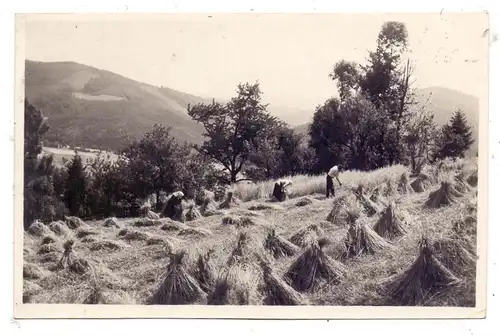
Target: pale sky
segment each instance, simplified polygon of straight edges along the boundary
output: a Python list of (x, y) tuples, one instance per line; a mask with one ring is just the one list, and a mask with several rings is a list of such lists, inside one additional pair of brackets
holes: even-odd
[(62, 16), (56, 20), (31, 17), (26, 25), (26, 59), (40, 61), (72, 61), (111, 71), (136, 80), (155, 85), (161, 85), (200, 96), (227, 98), (234, 95), (237, 83), (259, 81), (266, 103), (308, 109), (314, 108), (336, 93), (335, 84), (327, 77), (335, 62), (343, 59), (361, 62), (368, 56), (368, 49), (374, 49), (379, 30), (384, 21), (393, 20), (405, 22), (408, 30), (412, 59), (416, 65), (415, 76), (419, 87), (442, 86), (480, 97), (487, 75), (488, 37), (482, 35), (488, 27), (487, 15), (482, 14), (417, 14), (395, 15), (366, 14), (274, 15), (269, 14), (213, 15), (210, 19), (207, 15), (103, 16)]

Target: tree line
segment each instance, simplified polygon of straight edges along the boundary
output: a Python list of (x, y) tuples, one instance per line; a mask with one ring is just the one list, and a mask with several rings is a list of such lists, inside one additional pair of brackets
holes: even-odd
[(425, 163), (448, 157), (463, 157), (474, 141), (464, 113), (458, 109), (446, 125), (439, 127), (435, 124), (432, 111), (416, 104), (413, 83), (413, 67), (410, 61), (404, 61), (403, 56), (407, 49), (408, 37), (405, 25), (399, 22), (385, 22), (381, 28), (375, 50), (369, 53), (365, 65), (343, 60), (337, 62), (329, 76), (337, 87), (338, 97), (333, 97), (316, 108), (306, 136), (299, 134), (284, 122), (271, 115), (262, 101), (262, 93), (259, 83), (247, 83), (238, 85), (235, 96), (226, 103), (197, 104), (188, 106), (188, 115), (204, 127), (204, 142), (198, 146), (179, 142), (170, 133), (170, 128), (157, 124), (140, 139), (130, 141), (124, 145), (116, 162), (99, 155), (85, 163), (78, 153), (62, 167), (55, 167), (52, 156), (41, 156), (43, 138), (50, 127), (42, 112), (25, 100), (24, 167), (24, 222), (27, 226), (35, 219), (50, 221), (69, 215), (83, 217), (138, 216), (140, 200), (153, 193), (157, 195), (182, 190), (188, 198), (196, 199), (202, 189), (223, 190), (225, 186), (245, 180), (258, 181), (293, 175), (325, 173), (333, 164), (342, 163), (347, 169), (370, 170), (394, 164), (406, 164), (416, 173)]

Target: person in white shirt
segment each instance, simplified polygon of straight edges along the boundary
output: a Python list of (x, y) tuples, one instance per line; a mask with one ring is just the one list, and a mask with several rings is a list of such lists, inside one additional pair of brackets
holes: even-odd
[(333, 179), (335, 177), (341, 187), (342, 185), (338, 177), (342, 167), (341, 165), (337, 165), (333, 167), (332, 167), (327, 174), (326, 179), (326, 197), (329, 198), (331, 194), (334, 198), (335, 197), (335, 193)]

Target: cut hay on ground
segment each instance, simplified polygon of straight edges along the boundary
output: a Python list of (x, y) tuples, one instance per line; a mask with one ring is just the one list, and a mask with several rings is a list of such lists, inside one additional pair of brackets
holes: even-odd
[(410, 184), (409, 185), (409, 180), (408, 176), (406, 172), (404, 172), (400, 177), (397, 188), (398, 193), (403, 195), (414, 192), (414, 191)]
[(149, 227), (158, 225), (162, 222), (158, 219), (144, 218), (138, 218), (133, 221), (132, 226), (139, 227)]
[(405, 223), (402, 215), (400, 214), (395, 202), (391, 200), (391, 202), (384, 210), (381, 215), (379, 219), (374, 226), (373, 229), (378, 235), (384, 238), (392, 239), (399, 236), (406, 234)]
[(234, 207), (238, 207), (242, 202), (236, 197), (232, 191), (229, 191), (227, 194), (226, 198), (219, 206), (220, 209), (229, 209)]
[(296, 290), (300, 292), (306, 292), (315, 291), (323, 281), (328, 285), (334, 285), (340, 283), (344, 277), (347, 271), (346, 266), (326, 255), (319, 243), (313, 243), (299, 256), (296, 259), (291, 265), (284, 276), (288, 283)]
[(46, 253), (40, 256), (39, 261), (41, 263), (53, 263), (58, 262), (58, 261), (60, 258), (60, 252), (48, 252), (50, 253)]
[(263, 283), (262, 290), (264, 293), (264, 304), (268, 305), (283, 306), (289, 306), (304, 305), (308, 303), (303, 296), (275, 274), (268, 262), (259, 256), (258, 260), (263, 273)]
[(300, 207), (309, 205), (313, 204), (315, 200), (309, 197), (302, 197), (300, 200), (295, 203), (295, 206)]
[(166, 231), (171, 231), (169, 232), (182, 230), (184, 229), (187, 229), (188, 227), (186, 224), (170, 220), (170, 219), (165, 220), (164, 218), (161, 222), (164, 224), (161, 226), (161, 230)]
[(420, 193), (425, 192), (432, 184), (431, 179), (427, 174), (421, 173), (417, 176), (417, 177), (410, 185), (415, 192)]
[(178, 236), (193, 236), (201, 238), (203, 237), (207, 237), (212, 235), (211, 231), (207, 229), (199, 227), (187, 227), (178, 231)]
[(344, 243), (345, 249), (345, 253), (344, 257), (357, 257), (363, 254), (373, 254), (380, 253), (392, 247), (385, 239), (381, 237), (362, 219), (358, 219), (355, 223), (351, 224)]
[(63, 221), (55, 221), (53, 222), (52, 222), (48, 225), (49, 229), (53, 232), (58, 236), (63, 236), (67, 237), (71, 236), (71, 231)]
[(49, 235), (51, 231), (48, 227), (41, 222), (37, 220), (30, 225), (28, 229), (28, 233), (32, 235), (37, 237), (41, 237), (47, 235)]
[(115, 217), (110, 217), (105, 220), (103, 225), (104, 227), (108, 227), (121, 228), (121, 226), (118, 219)]
[(387, 284), (387, 292), (398, 305), (411, 306), (416, 306), (423, 305), (429, 297), (442, 294), (448, 289), (460, 283), (455, 275), (443, 265), (440, 261), (435, 258), (434, 253), (425, 238), (420, 243), (420, 252), (418, 257), (410, 267)]
[(283, 257), (287, 257), (295, 255), (299, 250), (300, 248), (284, 238), (280, 236), (276, 235), (275, 229), (273, 227), (268, 233), (264, 242), (264, 248), (269, 252), (277, 259)]
[(122, 243), (118, 241), (109, 240), (107, 239), (102, 239), (104, 240), (99, 240), (92, 243), (90, 247), (91, 252), (92, 251), (99, 251), (103, 250), (110, 251), (118, 251), (123, 249), (127, 246)]
[(305, 247), (312, 243), (320, 236), (324, 235), (324, 232), (319, 225), (313, 223), (307, 226), (301, 228), (297, 231), (290, 237), (289, 241), (295, 245), (301, 247)]
[(256, 305), (260, 303), (257, 297), (257, 293), (258, 275), (256, 275), (256, 269), (244, 267), (240, 264), (236, 264), (219, 276), (216, 282), (214, 290), (207, 296), (207, 305)]
[(467, 179), (467, 182), (470, 186), (475, 187), (478, 185), (478, 173), (476, 169)]
[(236, 227), (237, 228), (243, 228), (252, 226), (256, 225), (256, 223), (253, 218), (245, 216), (241, 216), (243, 217), (228, 215), (230, 216), (227, 216), (223, 217), (222, 222), (223, 225), (232, 225)]
[(185, 250), (180, 252), (170, 254), (170, 262), (167, 267), (164, 279), (151, 299), (149, 304), (158, 305), (175, 305), (192, 304), (202, 299), (206, 295), (197, 282), (185, 269), (183, 265), (183, 260), (186, 254)]
[(432, 243), (432, 249), (435, 253), (435, 257), (446, 267), (455, 274), (465, 274), (472, 271), (475, 269), (476, 261), (472, 253), (470, 244), (468, 241), (459, 239), (455, 235), (437, 240)]
[(252, 211), (256, 211), (275, 210), (281, 210), (284, 208), (280, 206), (275, 204), (258, 203), (248, 207), (248, 210)]
[(84, 221), (79, 218), (75, 216), (69, 216), (65, 217), (65, 222), (66, 224), (69, 228), (74, 230), (86, 225)]
[(151, 236), (150, 234), (146, 232), (142, 232), (137, 230), (133, 230), (125, 228), (119, 231), (118, 236), (121, 239), (128, 241), (147, 241)]
[(428, 200), (425, 202), (425, 206), (431, 208), (437, 208), (454, 204), (458, 199), (464, 195), (457, 190), (456, 190), (452, 183), (448, 181), (442, 181), (439, 189), (430, 193)]
[(197, 260), (196, 266), (194, 272), (194, 276), (203, 290), (208, 293), (214, 290), (217, 276), (215, 267), (211, 259), (214, 252), (215, 251), (211, 249), (204, 253), (200, 254)]

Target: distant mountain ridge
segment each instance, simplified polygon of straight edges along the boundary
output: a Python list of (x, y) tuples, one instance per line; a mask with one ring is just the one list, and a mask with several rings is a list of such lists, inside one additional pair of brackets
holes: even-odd
[(126, 138), (138, 138), (151, 129), (153, 124), (160, 123), (166, 126), (172, 126), (172, 135), (183, 141), (198, 143), (202, 140), (203, 127), (191, 119), (187, 113), (187, 105), (203, 102), (210, 102), (211, 99), (199, 97), (164, 87), (159, 87), (135, 81), (111, 72), (72, 62), (40, 62), (26, 61), (25, 90), (27, 99), (38, 108), (42, 109), (51, 127), (46, 137), (46, 143), (118, 150)]
[[(115, 151), (122, 148), (124, 141), (130, 138), (139, 138), (156, 123), (172, 127), (172, 135), (180, 140), (198, 144), (203, 140), (203, 126), (191, 119), (187, 113), (187, 104), (212, 103), (212, 98), (201, 97), (166, 87), (159, 87), (136, 81), (109, 71), (73, 62), (39, 62), (26, 60), (25, 93), (30, 103), (41, 109), (48, 120), (50, 129), (46, 136), (46, 145), (54, 146), (58, 144), (91, 148), (100, 148)], [(477, 98), (456, 91), (438, 87), (417, 90), (417, 99), (423, 103), (431, 93), (429, 104), (435, 112), (436, 123), (442, 124), (448, 121), (455, 108), (462, 108), (468, 117), (469, 124), (474, 127), (473, 134), (477, 140), (478, 116), (479, 105)], [(310, 111), (270, 104), (268, 108), (271, 114), (283, 120), (302, 133), (307, 133), (307, 120), (311, 120), (314, 110)]]

